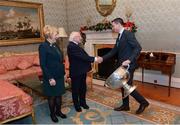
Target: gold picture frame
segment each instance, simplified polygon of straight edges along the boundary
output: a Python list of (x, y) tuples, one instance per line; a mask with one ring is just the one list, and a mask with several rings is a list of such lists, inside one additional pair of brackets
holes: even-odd
[(113, 11), (116, 5), (116, 0), (95, 0), (96, 4), (96, 8), (97, 10), (101, 15), (105, 17), (111, 14)]
[(4, 46), (17, 45), (29, 44), (43, 42), (44, 38), (42, 30), (44, 26), (44, 20), (43, 7), (42, 3), (26, 2), (17, 1), (13, 1), (1, 0), (0, 3), (0, 46)]

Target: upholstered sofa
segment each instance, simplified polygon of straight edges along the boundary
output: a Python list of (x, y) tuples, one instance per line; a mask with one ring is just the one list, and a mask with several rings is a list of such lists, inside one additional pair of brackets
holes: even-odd
[(31, 75), (37, 74), (39, 76), (43, 74), (39, 65), (39, 57), (37, 52), (32, 52), (34, 53), (25, 53), (21, 54), (13, 53), (4, 53), (0, 55), (0, 123), (5, 123), (10, 121), (16, 119), (29, 115), (33, 115), (31, 116), (34, 117), (34, 114), (32, 106), (32, 98), (29, 96), (19, 88), (11, 83), (16, 83), (16, 80)]
[(26, 116), (31, 115), (34, 123), (35, 123), (33, 107), (32, 106), (32, 98), (27, 94), (19, 88), (12, 84), (7, 81), (1, 80), (0, 81), (0, 124), (4, 123), (21, 118)]
[[(32, 106), (32, 98), (29, 96), (19, 88), (11, 83), (16, 83), (16, 80), (36, 74), (39, 76), (42, 76), (42, 71), (40, 67), (39, 60), (39, 56), (37, 52), (34, 52), (30, 53), (25, 53), (21, 54), (13, 53), (6, 53), (0, 54), (0, 123), (5, 123), (31, 114), (34, 121), (34, 114)], [(69, 77), (69, 65), (68, 58), (67, 55), (65, 59), (66, 83), (71, 83), (71, 81)], [(92, 88), (92, 72), (91, 70), (88, 74), (87, 81), (88, 85), (90, 85), (91, 90)]]
[(27, 77), (29, 75), (34, 74), (41, 75), (42, 73), (41, 69), (39, 65), (39, 57), (37, 52), (34, 52), (30, 53), (25, 53), (21, 54), (13, 53), (5, 53), (0, 55), (0, 80), (5, 80), (10, 81), (10, 82), (23, 77)]

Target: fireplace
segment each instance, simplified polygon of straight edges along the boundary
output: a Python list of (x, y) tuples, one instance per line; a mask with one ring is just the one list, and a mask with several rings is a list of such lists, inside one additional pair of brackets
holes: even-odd
[[(100, 64), (98, 64), (97, 68), (97, 72), (94, 76), (95, 78), (100, 79), (107, 79), (107, 77), (111, 75), (115, 70), (117, 67), (117, 55), (108, 60)], [(111, 51), (112, 48), (100, 48), (102, 49), (97, 49), (97, 54), (98, 56), (102, 56), (106, 54)]]
[[(87, 41), (85, 45), (85, 49), (88, 54), (92, 56), (102, 56), (108, 53), (114, 46), (117, 36), (117, 34), (116, 33), (112, 33), (112, 31), (107, 31), (97, 32), (87, 31), (86, 33), (85, 31), (86, 37), (86, 41)], [(104, 80), (116, 69), (116, 66), (117, 60), (115, 55), (114, 57), (100, 64), (95, 64), (93, 68), (94, 68), (94, 78)]]
[[(117, 55), (115, 55), (115, 56), (108, 60), (100, 64), (95, 64), (95, 68), (94, 66), (96, 72), (94, 74), (94, 78), (103, 80), (107, 79), (107, 78), (117, 67)], [(114, 44), (94, 44), (94, 56), (102, 56), (106, 54), (111, 51), (111, 50), (114, 46)]]

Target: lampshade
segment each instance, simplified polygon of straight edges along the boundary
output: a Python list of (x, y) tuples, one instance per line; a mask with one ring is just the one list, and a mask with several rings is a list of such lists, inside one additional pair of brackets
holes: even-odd
[(66, 32), (65, 31), (63, 27), (60, 27), (59, 29), (58, 27), (59, 37), (63, 38), (64, 37), (68, 37)]

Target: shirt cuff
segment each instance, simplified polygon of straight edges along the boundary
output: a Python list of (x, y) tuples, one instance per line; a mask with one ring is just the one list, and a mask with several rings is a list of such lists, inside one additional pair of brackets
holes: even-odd
[(96, 56), (94, 62), (97, 62), (97, 58)]

